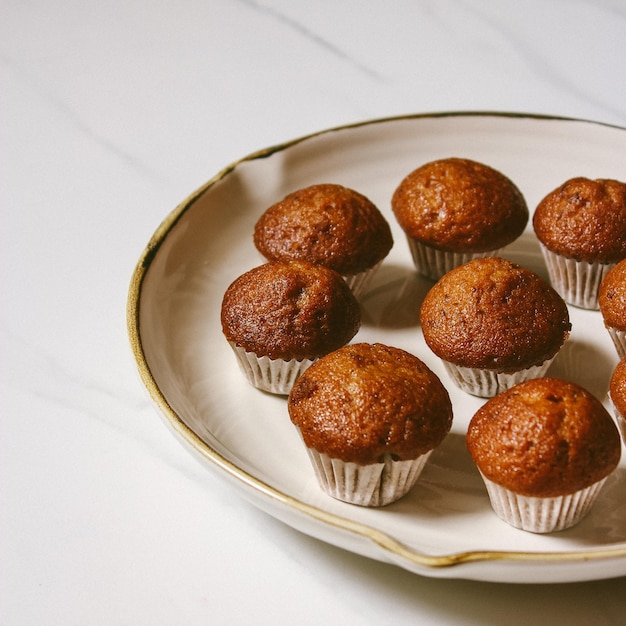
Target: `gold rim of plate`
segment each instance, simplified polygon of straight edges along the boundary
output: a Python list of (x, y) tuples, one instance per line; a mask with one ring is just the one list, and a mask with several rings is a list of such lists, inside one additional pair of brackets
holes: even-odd
[(409, 114), (374, 119), (328, 128), (259, 150), (237, 160), (225, 167), (183, 201), (162, 221), (145, 248), (132, 274), (127, 304), (127, 329), (132, 350), (141, 379), (151, 398), (174, 431), (201, 456), (244, 485), (253, 489), (258, 493), (324, 524), (365, 538), (377, 545), (392, 556), (421, 567), (437, 569), (473, 562), (494, 561), (540, 562), (569, 562), (626, 558), (626, 547), (573, 550), (565, 552), (544, 551), (538, 552), (498, 550), (472, 550), (432, 556), (410, 549), (387, 533), (362, 523), (351, 520), (305, 503), (274, 488), (241, 469), (220, 454), (194, 433), (180, 418), (165, 398), (151, 373), (142, 344), (139, 316), (143, 281), (160, 246), (177, 222), (199, 197), (242, 163), (264, 158), (314, 137), (341, 130), (400, 120), (446, 117), (494, 117), (577, 122), (626, 130), (622, 126), (569, 117), (511, 112), (470, 111), (453, 111), (451, 112)]

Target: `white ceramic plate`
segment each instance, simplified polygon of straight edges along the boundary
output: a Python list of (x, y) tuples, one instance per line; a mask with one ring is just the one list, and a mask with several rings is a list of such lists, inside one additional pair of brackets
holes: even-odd
[[(626, 463), (624, 459), (609, 480), (589, 516), (572, 529), (542, 537), (512, 528), (493, 515), (483, 484), (463, 444), (467, 422), (483, 401), (457, 390), (424, 342), (418, 322), (419, 304), (431, 283), (415, 275), (406, 242), (390, 211), (390, 195), (405, 174), (426, 161), (451, 156), (467, 157), (489, 164), (509, 176), (523, 191), (531, 208), (548, 192), (572, 176), (626, 178), (626, 130), (578, 120), (487, 113), (465, 114), (452, 113), (384, 119), (328, 130), (260, 151), (227, 167), (175, 209), (159, 227), (137, 265), (129, 292), (128, 320), (131, 343), (143, 381), (159, 410), (184, 446), (252, 502), (285, 523), (331, 544), (429, 576), (515, 582), (558, 582), (598, 579), (626, 575)], [(378, 341), (406, 349), (422, 358), (443, 379), (455, 406), (452, 432), (431, 458), (417, 486), (409, 495), (384, 509), (366, 509), (335, 501), (320, 491), (301, 443), (288, 418), (285, 399), (260, 392), (246, 383), (222, 334), (219, 317), (222, 294), (234, 278), (262, 261), (252, 242), (252, 229), (261, 212), (292, 190), (319, 182), (337, 182), (366, 194), (387, 215), (396, 243), (362, 300), (363, 325), (354, 341)], [(598, 313), (571, 308), (572, 337), (549, 372), (579, 382), (605, 401), (609, 378), (618, 358)], [(502, 254), (548, 277), (530, 224), (525, 234)]]

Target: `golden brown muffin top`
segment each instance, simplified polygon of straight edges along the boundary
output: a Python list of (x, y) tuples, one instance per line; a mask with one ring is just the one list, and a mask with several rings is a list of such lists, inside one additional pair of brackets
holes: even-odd
[(392, 199), (392, 209), (400, 225), (408, 236), (437, 249), (458, 252), (482, 252), (496, 250), (510, 243), (521, 235), (529, 219), (529, 212), (523, 195), (511, 180), (498, 171), (486, 165), (468, 159), (447, 158), (428, 163), (418, 168), (405, 177), (394, 193)]
[(299, 259), (324, 265), (345, 276), (358, 273), (374, 266), (388, 254), (393, 244), (392, 234), (388, 223), (375, 205), (367, 198), (354, 190), (335, 184), (318, 184), (295, 191), (267, 209), (256, 223), (254, 233), (254, 245), (268, 260), (282, 260)]
[(499, 257), (487, 257), (473, 260), (447, 273), (427, 293), (421, 307), (420, 318), (425, 341), (437, 356), (456, 365), (505, 372), (510, 372), (539, 364), (555, 355), (568, 337), (571, 326), (566, 303), (547, 282), (529, 270)]
[(613, 404), (619, 413), (626, 419), (626, 356), (620, 360), (613, 373), (610, 381), (609, 392)]
[(533, 226), (538, 239), (551, 251), (565, 257), (587, 262), (614, 263), (626, 257), (626, 183), (609, 179), (593, 180), (578, 176), (567, 181), (547, 195), (538, 205), (533, 216)]
[(520, 495), (535, 497), (551, 497), (573, 493), (591, 485), (604, 478), (615, 469), (620, 459), (621, 449), (620, 437), (614, 422), (599, 400), (583, 388), (573, 383), (553, 378), (539, 378), (522, 383), (487, 401), (475, 414), (469, 424), (466, 439), (468, 449), (474, 461), (484, 476), (493, 482)]
[(452, 419), (452, 407), (448, 393), (437, 376), (418, 358), (400, 349), (379, 344), (360, 343), (347, 346), (324, 357), (308, 368), (295, 384), (288, 399), (288, 409), (292, 422), (300, 429), (305, 445), (331, 457), (364, 465), (380, 462), (386, 454), (398, 460), (414, 459), (436, 447), (450, 430)]
[(605, 276), (600, 285), (598, 297), (599, 306), (606, 326), (626, 331), (626, 259), (625, 259), (612, 268)]
[(222, 330), (226, 338), (247, 351), (274, 359), (314, 359), (343, 345), (352, 339), (360, 327), (360, 307), (349, 287), (340, 275), (332, 270), (302, 261), (268, 263), (255, 268), (238, 277), (227, 289), (223, 298), (221, 313)]

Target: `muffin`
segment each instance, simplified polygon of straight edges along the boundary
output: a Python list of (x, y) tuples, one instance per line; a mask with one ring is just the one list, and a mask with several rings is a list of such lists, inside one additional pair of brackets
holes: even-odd
[(568, 303), (586, 309), (598, 309), (598, 290), (604, 275), (618, 262), (626, 257), (626, 183), (608, 179), (593, 180), (581, 177), (569, 180), (550, 193), (538, 204), (533, 217), (533, 228), (540, 243), (552, 284)]
[(340, 273), (357, 295), (362, 293), (375, 270), (392, 248), (393, 242), (390, 226), (376, 206), (365, 196), (353, 190), (337, 184), (319, 184), (297, 190), (267, 209), (257, 221), (254, 231), (254, 245), (267, 260), (303, 260), (323, 265)]
[(598, 302), (605, 326), (612, 339), (619, 356), (623, 358), (626, 353), (626, 260), (622, 260), (605, 275), (600, 285), (598, 297)]
[(615, 416), (622, 435), (623, 442), (626, 444), (626, 357), (623, 357), (616, 367), (611, 377), (609, 389), (609, 397), (614, 410)]
[(529, 270), (499, 257), (475, 259), (451, 271), (443, 277), (429, 290), (421, 306), (420, 317), (424, 339), (432, 351), (441, 358), (448, 373), (457, 386), (471, 394), (483, 397), (491, 397), (528, 378), (543, 376), (568, 337), (571, 326), (566, 303), (548, 283)]
[(451, 428), (452, 408), (449, 395), (439, 379), (420, 359), (400, 349), (380, 344), (359, 343), (346, 346), (318, 360), (296, 382), (288, 399), (288, 409), (291, 420), (300, 433), (321, 488), (332, 497), (353, 504), (370, 507), (384, 506), (399, 499), (409, 491), (416, 482), (432, 450), (440, 444)]
[(512, 526), (535, 533), (546, 533), (574, 526), (588, 513), (607, 477), (618, 466), (621, 450), (620, 438), (614, 422), (600, 401), (585, 389), (573, 383), (553, 378), (541, 378), (524, 382), (487, 401), (471, 418), (466, 437), (467, 447), (484, 480), (495, 513)]
[(327, 268), (302, 261), (284, 262), (277, 261), (265, 264), (250, 270), (239, 277), (227, 288), (222, 301), (221, 320), (223, 333), (236, 354), (240, 367), (251, 383), (259, 389), (278, 394), (288, 394), (296, 378), (317, 358), (348, 343), (360, 328), (360, 309), (353, 293), (339, 274)]
[(446, 158), (425, 164), (407, 175), (395, 191), (392, 198), (393, 213), (406, 235), (415, 266), (419, 273), (431, 279), (436, 280), (455, 267), (477, 257), (497, 255), (498, 251), (519, 237), (527, 225), (529, 214), (525, 199), (514, 183), (500, 172), (486, 165), (468, 159)]

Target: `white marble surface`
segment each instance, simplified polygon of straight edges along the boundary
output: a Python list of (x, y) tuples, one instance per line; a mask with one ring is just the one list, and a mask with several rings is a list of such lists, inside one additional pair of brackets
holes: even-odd
[(228, 163), (259, 148), (329, 126), (402, 113), (459, 110), (501, 110), (574, 116), (626, 126), (626, 2), (622, 0), (444, 1), (392, 2), (252, 0), (125, 2), (2, 0), (0, 7), (0, 204), (1, 208), (0, 489), (0, 624), (381, 624), (524, 624), (528, 623), (617, 624), (626, 610), (626, 579), (562, 585), (522, 586), (424, 578), (341, 551), (295, 532), (246, 503), (184, 451), (156, 415), (136, 375), (126, 335), (125, 302), (133, 266), (158, 223), (183, 198)]

